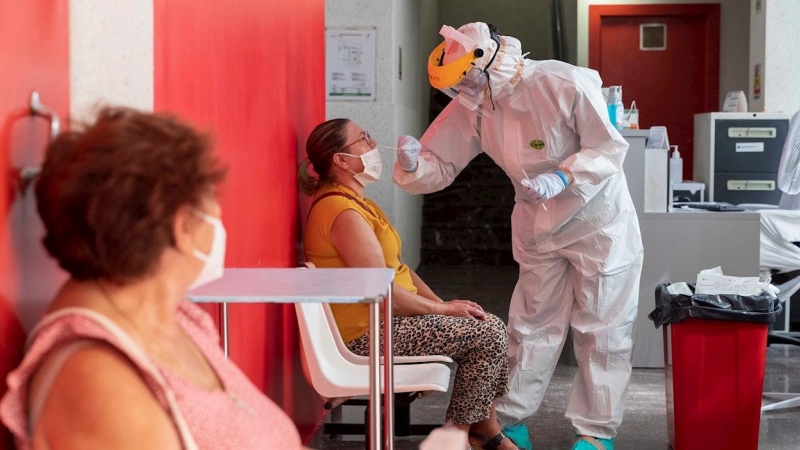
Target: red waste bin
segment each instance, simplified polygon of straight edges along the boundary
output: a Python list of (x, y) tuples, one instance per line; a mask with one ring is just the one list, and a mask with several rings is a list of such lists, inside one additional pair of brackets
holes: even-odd
[(757, 450), (767, 342), (768, 324), (690, 319), (684, 322), (670, 324), (664, 328), (668, 433), (670, 446), (676, 450)]

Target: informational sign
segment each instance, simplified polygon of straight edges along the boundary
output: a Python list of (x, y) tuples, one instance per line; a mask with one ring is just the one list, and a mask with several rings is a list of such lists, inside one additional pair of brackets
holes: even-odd
[(376, 86), (376, 28), (361, 29), (329, 28), (326, 31), (326, 100), (363, 101), (374, 101)]

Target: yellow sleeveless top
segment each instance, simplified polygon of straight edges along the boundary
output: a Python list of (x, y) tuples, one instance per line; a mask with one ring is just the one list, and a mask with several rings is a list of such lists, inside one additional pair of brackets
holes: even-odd
[[(417, 290), (413, 283), (408, 266), (402, 262), (401, 255), (402, 245), (400, 237), (377, 204), (370, 200), (361, 198), (352, 190), (336, 183), (324, 187), (316, 194), (314, 203), (309, 213), (303, 242), (305, 258), (319, 268), (343, 268), (347, 267), (331, 241), (331, 231), (334, 221), (341, 212), (350, 209), (359, 213), (374, 231), (382, 250), (386, 266), (395, 270), (394, 283), (416, 294)], [(344, 342), (355, 340), (369, 331), (369, 304), (332, 304), (331, 308)], [(335, 194), (321, 197), (331, 192)]]

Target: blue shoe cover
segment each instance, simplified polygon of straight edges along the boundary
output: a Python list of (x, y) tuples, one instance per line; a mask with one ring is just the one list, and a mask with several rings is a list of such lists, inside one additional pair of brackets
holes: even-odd
[(502, 432), (516, 444), (520, 448), (527, 450), (533, 450), (533, 443), (530, 441), (528, 429), (524, 424), (520, 423), (521, 424), (507, 425), (502, 428)]
[[(582, 439), (578, 439), (571, 448), (571, 450), (599, 450), (595, 445), (587, 440)], [(593, 438), (601, 444), (602, 444), (605, 450), (614, 450), (613, 439)], [(576, 439), (581, 436), (576, 435)]]

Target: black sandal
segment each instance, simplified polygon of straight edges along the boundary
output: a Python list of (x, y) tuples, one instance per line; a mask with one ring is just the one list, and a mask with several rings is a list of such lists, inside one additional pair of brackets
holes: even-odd
[[(492, 437), (487, 436), (482, 434), (473, 432), (469, 432), (469, 437), (475, 439), (480, 440), (484, 442), (482, 446), (477, 447), (477, 449), (488, 450), (498, 450), (500, 445), (505, 439), (509, 438), (502, 432)], [(470, 447), (474, 450), (476, 449), (471, 443)], [(524, 450), (519, 447), (517, 447), (517, 450)]]

